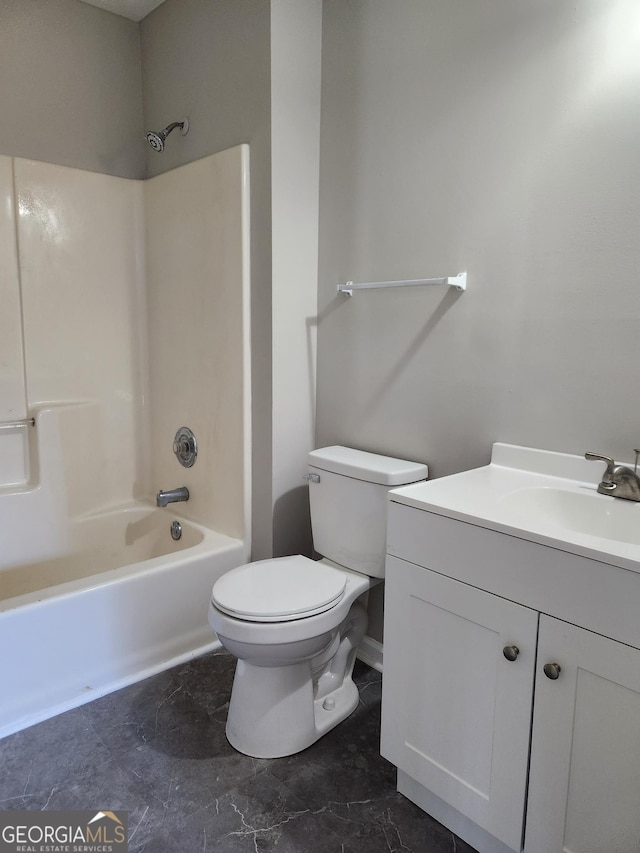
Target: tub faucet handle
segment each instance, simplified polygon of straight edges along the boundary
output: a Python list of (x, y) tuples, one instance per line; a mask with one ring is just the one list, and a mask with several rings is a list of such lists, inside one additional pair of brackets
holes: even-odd
[(194, 465), (197, 457), (197, 443), (194, 433), (187, 427), (182, 427), (176, 432), (173, 443), (173, 451), (179, 463), (184, 467), (189, 468)]

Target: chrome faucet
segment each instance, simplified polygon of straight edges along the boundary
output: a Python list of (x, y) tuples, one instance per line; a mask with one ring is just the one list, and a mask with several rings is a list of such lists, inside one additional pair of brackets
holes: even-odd
[(180, 487), (169, 490), (162, 490), (158, 491), (156, 498), (157, 507), (165, 507), (170, 503), (174, 502), (189, 501), (189, 491), (187, 487)]
[(640, 478), (637, 472), (640, 449), (634, 450), (636, 456), (634, 470), (622, 465), (616, 465), (614, 459), (604, 456), (589, 452), (585, 453), (585, 459), (590, 460), (597, 460), (605, 462), (607, 466), (601, 481), (597, 488), (599, 494), (640, 502)]

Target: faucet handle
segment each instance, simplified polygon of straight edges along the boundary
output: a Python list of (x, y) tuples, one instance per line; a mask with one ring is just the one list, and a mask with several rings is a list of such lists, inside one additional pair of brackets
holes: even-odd
[[(614, 460), (610, 457), (598, 454), (591, 452), (585, 452), (585, 459), (592, 461), (603, 461), (610, 465), (615, 465)], [(635, 452), (640, 452), (639, 450)]]
[(606, 483), (611, 482), (611, 477), (612, 477), (615, 464), (615, 460), (610, 457), (590, 452), (585, 452), (585, 459), (592, 461), (601, 461), (606, 462), (607, 466), (602, 482)]

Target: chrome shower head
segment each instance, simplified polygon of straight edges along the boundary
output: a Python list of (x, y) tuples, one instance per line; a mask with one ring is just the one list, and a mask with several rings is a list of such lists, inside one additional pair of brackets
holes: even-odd
[(189, 120), (186, 118), (179, 122), (174, 122), (158, 133), (151, 131), (146, 134), (146, 139), (148, 143), (156, 152), (163, 152), (166, 138), (175, 128), (179, 127), (183, 136), (187, 134), (189, 129)]

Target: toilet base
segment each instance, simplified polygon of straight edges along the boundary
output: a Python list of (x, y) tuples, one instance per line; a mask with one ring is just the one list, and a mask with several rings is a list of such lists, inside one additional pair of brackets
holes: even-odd
[(238, 659), (227, 720), (226, 733), (229, 743), (241, 753), (258, 758), (279, 758), (300, 752), (312, 744), (355, 710), (359, 701), (359, 692), (350, 675), (346, 676), (339, 688), (314, 701), (310, 661), (282, 667), (258, 667)]

